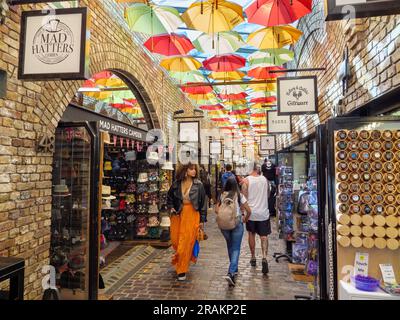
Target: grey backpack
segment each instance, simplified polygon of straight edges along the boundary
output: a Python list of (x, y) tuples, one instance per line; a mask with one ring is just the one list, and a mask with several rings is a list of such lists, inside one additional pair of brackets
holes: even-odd
[(221, 205), (220, 205), (216, 220), (219, 228), (222, 230), (231, 230), (235, 229), (238, 225), (240, 221), (237, 214), (238, 210), (238, 197), (236, 193), (233, 197), (226, 193), (221, 194)]

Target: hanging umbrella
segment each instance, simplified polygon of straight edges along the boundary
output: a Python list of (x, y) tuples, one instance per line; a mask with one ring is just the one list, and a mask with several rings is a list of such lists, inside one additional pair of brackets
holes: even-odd
[(284, 70), (283, 68), (279, 67), (256, 67), (258, 68), (250, 69), (248, 72), (248, 76), (257, 79), (274, 79), (280, 77), (284, 75), (284, 73), (270, 72), (272, 70)]
[(98, 73), (97, 73), (92, 76), (91, 79), (95, 81), (100, 79), (107, 78), (111, 78), (113, 75), (113, 73), (109, 71), (103, 71)]
[(151, 4), (136, 3), (125, 9), (125, 19), (132, 31), (139, 32), (151, 35), (154, 35), (174, 32), (182, 23), (179, 13), (174, 7), (158, 6)]
[(224, 110), (224, 106), (220, 104), (216, 104), (218, 105), (203, 105), (199, 107), (202, 110), (209, 111), (220, 110)]
[(257, 98), (262, 98), (274, 96), (276, 95), (276, 93), (272, 91), (254, 91), (249, 95), (250, 99)]
[(243, 109), (230, 111), (229, 114), (230, 115), (232, 116), (237, 115), (241, 115), (246, 114), (251, 111), (250, 110), (249, 108), (245, 108)]
[(246, 75), (246, 74), (240, 71), (232, 71), (230, 72), (212, 72), (209, 76), (209, 78), (216, 80), (230, 81), (235, 80), (242, 80)]
[(101, 91), (103, 92), (83, 92), (84, 95), (91, 98), (101, 101), (103, 101), (112, 97), (112, 92), (110, 91), (105, 91), (107, 92)]
[(299, 40), (303, 33), (299, 30), (289, 25), (280, 26), (264, 28), (249, 35), (247, 42), (250, 45), (259, 49), (265, 50), (268, 49), (275, 49), (286, 47), (284, 46), (295, 44)]
[(234, 53), (235, 52), (242, 47), (246, 45), (239, 33), (234, 31), (224, 31), (209, 35), (210, 34), (205, 33), (201, 34), (193, 43), (198, 51), (213, 55)]
[(189, 38), (184, 35), (173, 33), (171, 34), (164, 34), (150, 37), (143, 45), (150, 51), (154, 53), (159, 53), (157, 54), (168, 56), (185, 55), (189, 53), (194, 47)]
[(181, 86), (181, 90), (186, 93), (193, 94), (205, 94), (210, 93), (213, 91), (213, 87), (211, 86), (205, 86), (187, 87), (183, 86), (182, 88)]
[(293, 60), (294, 58), (294, 52), (288, 49), (281, 48), (283, 49), (269, 49), (262, 51), (257, 51), (247, 57), (249, 62), (250, 66), (280, 66)]
[(267, 26), (267, 27), (285, 24), (289, 24), (312, 12), (312, 0), (255, 0), (245, 11), (249, 22)]
[(264, 104), (273, 103), (277, 101), (277, 98), (273, 96), (269, 96), (271, 97), (264, 97), (254, 98), (250, 100), (250, 103), (260, 103)]
[(198, 71), (180, 72), (176, 72), (172, 71), (168, 74), (173, 78), (179, 80), (180, 83), (184, 83), (205, 82), (207, 81), (202, 72)]
[(94, 79), (87, 79), (89, 80), (85, 80), (82, 86), (82, 88), (95, 88), (97, 87), (95, 82)]
[(112, 88), (119, 87), (126, 87), (126, 86), (125, 82), (118, 78), (114, 78), (112, 77), (110, 78), (105, 78), (96, 80), (96, 85), (106, 87), (114, 87)]
[(218, 96), (220, 99), (227, 100), (240, 100), (245, 99), (248, 95), (247, 93), (243, 92), (239, 93), (230, 93), (226, 94), (222, 93), (218, 94)]
[(219, 32), (232, 30), (237, 25), (244, 21), (243, 13), (243, 9), (240, 5), (224, 0), (203, 0), (205, 1), (195, 2), (189, 6), (187, 10), (183, 13), (182, 18), (188, 28), (202, 31), (206, 33), (211, 34)]
[(202, 66), (200, 62), (194, 58), (190, 56), (176, 56), (174, 57), (167, 58), (163, 59), (160, 63), (160, 66), (169, 71), (182, 72), (194, 71), (198, 69)]
[(240, 56), (240, 55), (231, 54), (228, 54), (224, 55), (217, 55), (206, 60), (203, 63), (204, 68), (211, 71), (222, 72), (227, 72), (234, 71), (241, 68), (245, 67), (246, 63), (246, 59)]
[[(236, 94), (243, 94), (246, 89), (247, 85), (222, 85), (217, 87), (218, 89), (218, 93), (223, 95)], [(240, 99), (235, 99), (238, 100)]]
[(272, 103), (257, 103), (250, 106), (251, 110), (268, 110), (272, 109), (276, 107), (276, 104)]
[(254, 91), (267, 91), (276, 92), (277, 88), (277, 83), (267, 82), (265, 83), (253, 84), (249, 84), (248, 87)]
[(213, 111), (208, 111), (208, 115), (212, 117), (222, 117), (228, 115), (229, 112), (226, 110), (217, 110)]
[(264, 118), (266, 117), (266, 113), (264, 112), (259, 112), (257, 113), (253, 113), (251, 114), (251, 118), (255, 118), (256, 119), (260, 118)]

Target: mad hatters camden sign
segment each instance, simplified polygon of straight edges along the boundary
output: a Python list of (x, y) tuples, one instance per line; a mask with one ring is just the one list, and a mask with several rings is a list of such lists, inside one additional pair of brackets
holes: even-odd
[(88, 69), (88, 34), (87, 30), (88, 16), (87, 8), (74, 8), (70, 9), (60, 9), (47, 11), (31, 11), (22, 13), (20, 49), (19, 62), (19, 79), (39, 80), (62, 79), (66, 80), (79, 79), (84, 79)]
[(326, 21), (360, 18), (379, 16), (390, 15), (396, 14), (400, 13), (400, 0), (325, 0), (326, 10), (327, 16)]
[(303, 77), (288, 77), (278, 78), (277, 83), (278, 107), (278, 115), (296, 115), (317, 113), (318, 109), (317, 78), (314, 76), (307, 76)]

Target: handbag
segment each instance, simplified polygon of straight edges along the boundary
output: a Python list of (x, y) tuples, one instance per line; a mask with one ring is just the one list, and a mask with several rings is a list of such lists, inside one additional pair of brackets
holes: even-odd
[(193, 257), (198, 258), (200, 250), (199, 240), (196, 240), (193, 248), (193, 252), (192, 253)]

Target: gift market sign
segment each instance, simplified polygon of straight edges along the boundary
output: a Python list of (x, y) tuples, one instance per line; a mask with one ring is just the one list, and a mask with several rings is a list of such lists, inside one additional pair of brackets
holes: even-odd
[(87, 8), (72, 8), (70, 9), (63, 9), (36, 11), (28, 11), (22, 12), (18, 78), (26, 80), (49, 80), (54, 79), (71, 80), (86, 79), (88, 69), (89, 33), (87, 32), (88, 20), (88, 12)]
[(314, 75), (309, 77), (285, 77), (277, 79), (278, 112), (278, 115), (297, 115), (318, 113), (318, 108), (317, 79)]

